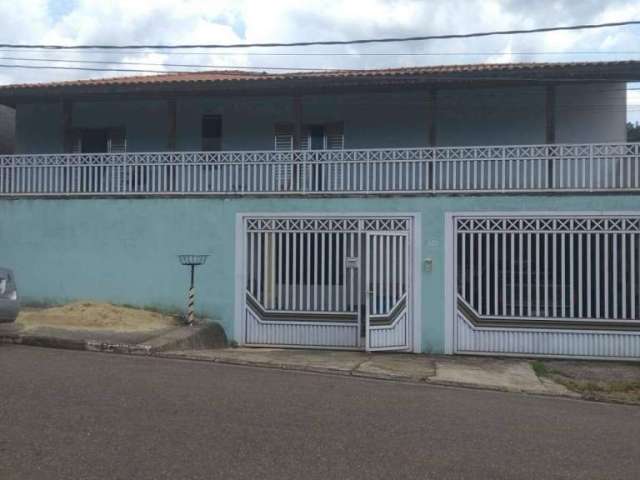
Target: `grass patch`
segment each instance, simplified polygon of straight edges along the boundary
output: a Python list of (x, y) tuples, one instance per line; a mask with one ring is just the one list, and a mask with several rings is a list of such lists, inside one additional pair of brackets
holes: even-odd
[(165, 315), (169, 315), (179, 317), (183, 317), (183, 312), (180, 308), (169, 306), (149, 305), (145, 305), (137, 308), (141, 308), (148, 311), (159, 313)]
[(536, 360), (531, 363), (532, 369), (533, 369), (535, 374), (539, 377), (549, 376), (551, 372), (548, 368), (543, 362), (539, 360)]
[(572, 391), (580, 394), (583, 398), (593, 400), (636, 404), (640, 404), (640, 380), (601, 380), (572, 378), (555, 369), (550, 368), (541, 361), (533, 361), (532, 366), (533, 370), (539, 378), (545, 377), (563, 386)]
[(573, 380), (559, 375), (552, 375), (553, 380), (563, 385), (569, 389), (580, 394), (586, 399), (602, 401), (609, 401), (636, 404), (640, 404), (640, 381), (623, 381), (601, 382)]
[(573, 380), (565, 377), (562, 379), (558, 378), (558, 380), (573, 390), (582, 393), (595, 395), (598, 394), (635, 394), (640, 401), (640, 381), (623, 381), (601, 382)]

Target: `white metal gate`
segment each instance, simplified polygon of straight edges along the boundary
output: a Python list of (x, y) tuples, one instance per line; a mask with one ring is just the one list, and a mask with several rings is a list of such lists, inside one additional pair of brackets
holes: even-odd
[(368, 350), (380, 350), (405, 349), (409, 347), (407, 315), (408, 257), (408, 237), (407, 232), (390, 233), (368, 232), (366, 243), (367, 251), (365, 273), (365, 283), (367, 287), (366, 306), (366, 346)]
[(640, 215), (603, 215), (495, 215), (489, 216), (454, 216), (456, 305), (454, 324), (454, 350), (459, 353), (503, 353), (595, 357), (640, 358)]
[(410, 344), (410, 280), (409, 272), (411, 219), (395, 217), (261, 217), (244, 218), (245, 246), (244, 344), (269, 345), (380, 349), (407, 349)]

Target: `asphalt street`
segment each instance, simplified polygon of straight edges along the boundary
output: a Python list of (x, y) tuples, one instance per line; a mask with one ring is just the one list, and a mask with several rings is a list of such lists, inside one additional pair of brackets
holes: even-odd
[(0, 345), (0, 479), (259, 479), (426, 479), (640, 479), (640, 408), (627, 406), (475, 390), (428, 386), (375, 380), (199, 362), (23, 347)]

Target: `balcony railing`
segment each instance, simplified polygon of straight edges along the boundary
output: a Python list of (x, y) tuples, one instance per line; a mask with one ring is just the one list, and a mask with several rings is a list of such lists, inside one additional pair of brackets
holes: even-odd
[(144, 152), (85, 154), (56, 154), (0, 156), (0, 196), (137, 195), (173, 195), (196, 194), (219, 195), (266, 194), (412, 194), (439, 193), (640, 191), (640, 143), (586, 144), (341, 150), (306, 151)]

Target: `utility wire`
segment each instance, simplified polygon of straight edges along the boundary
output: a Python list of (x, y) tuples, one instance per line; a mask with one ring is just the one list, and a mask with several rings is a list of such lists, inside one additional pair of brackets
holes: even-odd
[[(242, 65), (214, 65), (201, 63), (197, 64), (192, 63), (188, 64), (156, 62), (112, 60), (88, 60), (64, 58), (45, 58), (23, 57), (0, 56), (0, 60), (61, 63), (82, 64), (130, 65), (164, 67), (176, 67), (208, 69), (258, 70), (262, 71), (271, 70), (296, 71), (328, 72), (344, 71), (345, 68), (305, 67), (262, 66)], [(427, 66), (411, 67), (398, 67), (401, 68), (429, 68), (428, 64)], [(361, 68), (355, 68), (355, 70), (364, 70)]]
[[(66, 70), (96, 71), (99, 72), (119, 72), (142, 73), (156, 73), (160, 74), (183, 73), (198, 73), (194, 71), (162, 70), (134, 69), (106, 68), (78, 67), (67, 67), (47, 65), (20, 65), (0, 64), (0, 68), (11, 68), (34, 69), (43, 69)], [(237, 75), (237, 72), (226, 72), (229, 74)]]
[(14, 49), (35, 48), (57, 50), (73, 50), (96, 49), (116, 50), (125, 49), (150, 49), (154, 50), (175, 49), (189, 49), (202, 48), (213, 49), (264, 47), (303, 47), (317, 45), (349, 45), (391, 43), (472, 38), (507, 35), (514, 35), (551, 32), (558, 31), (569, 31), (618, 27), (636, 25), (640, 25), (640, 20), (631, 20), (629, 21), (600, 23), (596, 24), (584, 24), (565, 26), (479, 32), (460, 34), (429, 35), (402, 37), (370, 38), (366, 39), (293, 42), (246, 43), (224, 44), (194, 44), (172, 45), (163, 44), (139, 45), (125, 45), (93, 44), (81, 45), (27, 44), (0, 44), (0, 48), (10, 48)]
[(0, 60), (27, 61), (49, 62), (68, 63), (123, 65), (142, 65), (153, 66), (176, 67), (199, 68), (224, 69), (235, 69), (264, 70), (280, 70), (321, 71), (336, 71), (345, 69), (333, 68), (291, 67), (244, 66), (215, 65), (201, 64), (183, 64), (161, 63), (139, 62), (131, 61), (87, 60), (51, 58), (34, 58), (14, 57), (0, 56)]
[[(360, 52), (356, 51), (348, 52), (336, 52), (332, 51), (322, 52), (253, 52), (240, 51), (236, 52), (222, 51), (215, 52), (205, 51), (200, 52), (171, 50), (162, 52), (162, 55), (205, 55), (228, 56), (347, 56), (459, 56), (488, 56), (503, 55), (507, 54), (512, 55), (536, 55), (540, 56), (549, 55), (640, 55), (640, 50), (624, 51), (574, 51), (570, 50), (564, 51), (518, 51), (514, 52), (494, 51), (482, 52), (478, 51), (472, 52), (453, 51), (443, 52)], [(85, 51), (84, 54), (114, 55), (123, 55), (121, 51), (115, 52), (105, 51), (99, 52)], [(42, 53), (43, 48), (24, 48), (19, 51), (28, 52)], [(15, 49), (7, 48), (0, 48), (0, 52), (8, 52), (15, 53)], [(153, 52), (137, 52), (130, 52), (145, 55)]]

